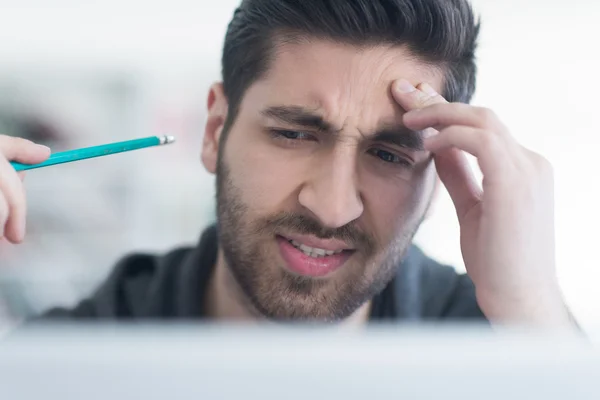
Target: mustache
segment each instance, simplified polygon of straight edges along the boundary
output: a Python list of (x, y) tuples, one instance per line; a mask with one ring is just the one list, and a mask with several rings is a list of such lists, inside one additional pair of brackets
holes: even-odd
[(355, 224), (350, 223), (338, 228), (328, 228), (323, 226), (316, 220), (310, 217), (300, 214), (290, 213), (282, 213), (275, 216), (268, 218), (261, 223), (260, 230), (266, 233), (275, 233), (282, 230), (286, 230), (301, 234), (312, 235), (321, 239), (335, 239), (343, 241), (358, 249), (360, 249), (369, 254), (375, 251), (375, 242), (370, 235), (357, 228)]

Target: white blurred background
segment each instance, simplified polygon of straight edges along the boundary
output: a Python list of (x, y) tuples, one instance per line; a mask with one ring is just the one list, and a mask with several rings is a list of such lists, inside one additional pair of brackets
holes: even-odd
[[(0, 131), (51, 144), (54, 151), (166, 133), (178, 136), (176, 145), (28, 172), (29, 220), (27, 241), (18, 247), (0, 243), (0, 327), (10, 320), (42, 311), (52, 305), (71, 305), (88, 293), (103, 279), (118, 258), (134, 250), (163, 252), (177, 245), (194, 244), (205, 226), (214, 219), (214, 183), (199, 162), (208, 85), (220, 78), (220, 53), (226, 26), (239, 0), (154, 1), (0, 0)], [(597, 127), (600, 53), (596, 38), (600, 37), (600, 2), (596, 0), (476, 0), (472, 1), (483, 22), (479, 54), (480, 71), (478, 89), (473, 103), (495, 109), (523, 144), (546, 156), (554, 164), (556, 177), (557, 256), (560, 279), (569, 306), (585, 329), (600, 327), (600, 269), (594, 233), (600, 222), (600, 191), (595, 174), (600, 172), (597, 162), (600, 131)], [(431, 219), (424, 224), (416, 240), (431, 256), (464, 270), (459, 247), (457, 222), (449, 197), (444, 192)]]

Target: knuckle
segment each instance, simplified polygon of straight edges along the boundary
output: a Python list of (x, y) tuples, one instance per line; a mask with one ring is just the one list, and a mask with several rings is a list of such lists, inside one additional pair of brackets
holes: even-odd
[(417, 108), (423, 108), (428, 106), (429, 104), (429, 100), (431, 96), (430, 96), (425, 93), (418, 90), (414, 92), (414, 101), (416, 105)]
[(439, 94), (431, 96), (426, 96), (426, 97), (423, 101), (423, 107), (433, 106), (439, 104), (445, 103), (446, 102), (444, 98), (440, 95)]
[(478, 118), (481, 122), (482, 125), (487, 126), (493, 126), (496, 122), (498, 119), (496, 114), (493, 110), (486, 108), (477, 108), (476, 111)]
[(494, 135), (487, 131), (483, 131), (480, 135), (481, 148), (482, 146), (483, 150), (489, 153), (496, 153), (499, 151), (500, 145), (498, 138)]
[(35, 143), (30, 140), (22, 138), (9, 136), (5, 135), (0, 135), (0, 152), (4, 155), (11, 153), (17, 153), (35, 145)]
[(529, 158), (534, 166), (535, 170), (541, 173), (549, 175), (553, 175), (553, 166), (550, 161), (543, 156), (539, 154), (532, 151), (528, 151)]

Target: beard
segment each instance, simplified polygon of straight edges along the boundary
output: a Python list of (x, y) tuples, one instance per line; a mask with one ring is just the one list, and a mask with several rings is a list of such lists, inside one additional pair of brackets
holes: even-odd
[[(249, 305), (248, 309), (262, 317), (275, 321), (300, 321), (333, 322), (345, 319), (383, 290), (392, 279), (426, 213), (409, 227), (401, 223), (401, 232), (390, 241), (378, 240), (376, 236), (360, 230), (353, 222), (337, 229), (326, 229), (313, 218), (300, 213), (282, 212), (266, 217), (256, 218), (251, 215), (250, 208), (244, 201), (241, 191), (232, 181), (229, 169), (220, 156), (217, 168), (217, 214), (219, 243), (228, 269), (243, 300)], [(290, 233), (309, 234), (324, 239), (335, 238), (352, 245), (355, 251), (342, 267), (331, 276), (323, 279), (296, 275), (286, 269), (276, 243), (276, 236), (285, 232)]]

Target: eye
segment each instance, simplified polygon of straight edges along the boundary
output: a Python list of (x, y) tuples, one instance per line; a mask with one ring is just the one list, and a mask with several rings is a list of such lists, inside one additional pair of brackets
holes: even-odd
[(411, 161), (404, 157), (399, 156), (389, 151), (384, 150), (375, 148), (369, 150), (368, 153), (376, 157), (382, 161), (382, 162), (392, 164), (396, 164), (407, 167), (411, 167), (413, 164)]
[(271, 132), (274, 138), (287, 140), (298, 141), (306, 140), (313, 141), (317, 139), (315, 137), (305, 132), (290, 130), (272, 129)]
[(287, 139), (294, 140), (305, 140), (309, 139), (309, 141), (312, 137), (308, 134), (304, 132), (292, 131), (277, 129), (273, 130), (274, 135)]

